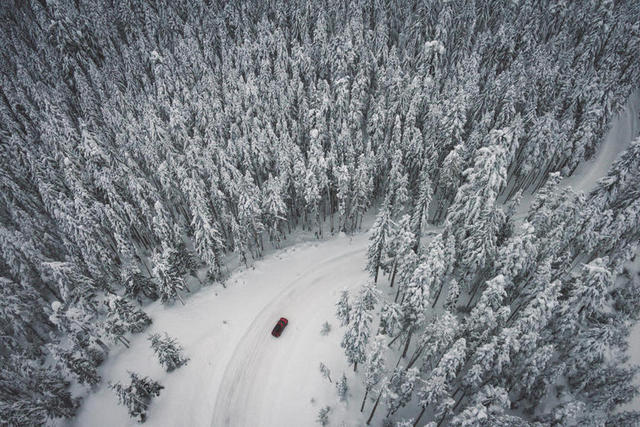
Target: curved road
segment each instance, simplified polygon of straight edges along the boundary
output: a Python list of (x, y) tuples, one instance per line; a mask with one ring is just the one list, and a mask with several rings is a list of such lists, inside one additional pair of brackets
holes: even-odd
[[(334, 305), (342, 289), (356, 287), (366, 279), (367, 275), (363, 270), (366, 245), (356, 245), (360, 248), (330, 258), (298, 277), (263, 307), (239, 341), (225, 370), (218, 392), (212, 422), (212, 427), (273, 426), (291, 425), (292, 421), (299, 418), (304, 408), (292, 408), (291, 401), (303, 401), (312, 397), (314, 392), (306, 387), (320, 377), (316, 352), (323, 342), (319, 333), (320, 327), (324, 321), (334, 319)], [(270, 329), (280, 316), (289, 318), (289, 325), (277, 340), (270, 335)], [(309, 426), (314, 418), (307, 418), (305, 424)]]

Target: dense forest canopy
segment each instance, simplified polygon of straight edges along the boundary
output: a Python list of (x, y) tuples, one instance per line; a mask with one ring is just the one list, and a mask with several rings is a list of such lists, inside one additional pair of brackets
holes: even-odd
[[(381, 331), (409, 346), (412, 337), (422, 340), (416, 368), (398, 365), (384, 393), (391, 415), (403, 404), (399, 390), (415, 387), (426, 416), (462, 425), (485, 407), (486, 425), (561, 424), (569, 417), (617, 425), (639, 421), (636, 413), (616, 413), (616, 408), (639, 393), (631, 380), (637, 369), (624, 364), (628, 327), (638, 316), (638, 287), (613, 285), (640, 238), (640, 142), (633, 143), (591, 194), (577, 194), (558, 183), (594, 154), (611, 120), (638, 85), (640, 66), (640, 3), (633, 1), (490, 0), (212, 1), (13, 0), (0, 4), (0, 335), (0, 421), (22, 426), (73, 415), (80, 402), (68, 390), (69, 381), (92, 385), (101, 382), (96, 367), (107, 357), (108, 343), (127, 345), (126, 334), (141, 331), (150, 321), (137, 305), (156, 298), (169, 303), (189, 292), (185, 278), (206, 264), (209, 281), (225, 282), (225, 255), (235, 253), (246, 263), (261, 256), (267, 243), (277, 247), (296, 226), (314, 230), (318, 236), (359, 230), (366, 209), (380, 205), (367, 264), (376, 280), (380, 269), (394, 278), (402, 297), (382, 308)], [(514, 213), (523, 191), (535, 193), (524, 223), (516, 223)], [(443, 233), (421, 246), (419, 237), (426, 224), (442, 224)], [(352, 363), (365, 362), (364, 354), (347, 342)], [(360, 300), (351, 311), (365, 320), (369, 305)], [(556, 405), (540, 405), (546, 394), (560, 394)], [(447, 307), (436, 320), (427, 313), (437, 305)], [(526, 409), (511, 415), (509, 400)]]

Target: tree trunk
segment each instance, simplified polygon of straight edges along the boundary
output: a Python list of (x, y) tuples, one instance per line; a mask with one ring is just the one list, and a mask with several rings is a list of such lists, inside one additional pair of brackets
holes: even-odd
[(452, 409), (454, 412), (460, 404), (464, 398), (466, 394), (466, 392), (463, 392), (462, 395), (456, 404)]
[(392, 340), (387, 346), (388, 348), (392, 346), (391, 345), (403, 334), (401, 333), (399, 333), (396, 337), (392, 339)]
[(467, 311), (470, 307), (474, 299), (476, 294), (480, 287), (480, 284), (478, 283), (470, 296), (469, 300), (466, 306)]
[(444, 281), (443, 281), (440, 286), (438, 291), (435, 297), (434, 301), (432, 305), (432, 308), (434, 308), (438, 301), (441, 293), (443, 289), (444, 285)]
[(416, 427), (418, 423), (423, 415), (427, 407), (423, 406), (418, 416), (414, 422), (413, 425), (413, 427)]
[(149, 277), (153, 277), (153, 275), (149, 269), (145, 261), (140, 258), (139, 257), (139, 261), (143, 264), (149, 275)]
[(383, 392), (383, 388), (381, 388), (380, 392), (376, 400), (369, 417), (367, 421), (366, 422), (367, 425), (370, 425), (372, 419), (374, 415), (378, 405)]
[(425, 346), (423, 345), (415, 351), (413, 356), (412, 356), (408, 365), (407, 364), (407, 369), (410, 369), (413, 365), (418, 359), (424, 350)]
[(369, 388), (367, 388), (366, 387), (365, 392), (361, 407), (360, 412), (363, 412), (364, 407), (366, 402), (366, 398), (367, 398), (369, 392)]
[(393, 268), (391, 277), (390, 286), (392, 288), (394, 284), (396, 274), (397, 270), (397, 260), (394, 260)]
[(399, 297), (401, 287), (402, 286), (398, 285), (396, 294), (394, 299), (394, 303), (397, 302), (398, 297)]
[(443, 422), (445, 419), (448, 413), (448, 410), (446, 410), (443, 415), (439, 422), (438, 421), (437, 427), (440, 427)]
[(409, 345), (411, 340), (412, 334), (412, 332), (409, 332), (408, 335), (407, 340), (405, 344), (404, 350), (402, 355), (403, 359), (405, 357), (408, 350)]

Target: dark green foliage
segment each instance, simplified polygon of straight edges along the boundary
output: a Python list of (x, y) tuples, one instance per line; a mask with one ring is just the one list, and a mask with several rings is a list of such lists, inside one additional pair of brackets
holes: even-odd
[(140, 423), (146, 422), (146, 412), (154, 396), (158, 396), (164, 387), (155, 381), (147, 377), (140, 378), (135, 372), (129, 372), (131, 380), (130, 384), (126, 386), (118, 383), (108, 385), (114, 391), (118, 398), (119, 403), (127, 408), (129, 415)]
[(149, 278), (138, 272), (135, 272), (125, 277), (124, 282), (125, 296), (134, 299), (134, 298), (141, 302), (143, 297), (147, 298), (151, 300), (155, 300), (159, 298), (156, 284)]
[(103, 361), (92, 359), (96, 356), (77, 348), (70, 350), (66, 350), (59, 346), (50, 346), (54, 356), (63, 367), (81, 384), (86, 384), (93, 386), (97, 384), (101, 381), (101, 377), (97, 371), (97, 366)]
[(128, 346), (128, 340), (123, 336), (128, 333), (137, 333), (141, 332), (149, 326), (153, 321), (148, 317), (145, 312), (129, 303), (123, 298), (116, 296), (111, 296), (106, 303), (108, 308), (103, 328), (105, 332), (114, 342), (119, 341)]
[(30, 360), (20, 355), (15, 355), (8, 357), (0, 357), (0, 414), (2, 414), (2, 422), (11, 425), (21, 426), (26, 425), (41, 425), (56, 418), (64, 418), (74, 416), (79, 404), (79, 399), (73, 398), (67, 390), (68, 382), (55, 370), (43, 365), (37, 360)]

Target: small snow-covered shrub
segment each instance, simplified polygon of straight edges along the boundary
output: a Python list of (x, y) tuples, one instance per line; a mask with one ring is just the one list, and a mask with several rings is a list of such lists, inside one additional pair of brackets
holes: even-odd
[(327, 323), (329, 322), (324, 322), (323, 326), (322, 324), (321, 334), (322, 336), (326, 336), (330, 333), (331, 329), (331, 324)]
[(323, 426), (325, 426), (329, 424), (328, 413), (330, 412), (330, 408), (331, 407), (327, 406), (325, 407), (320, 409), (318, 413), (318, 416), (316, 421)]

